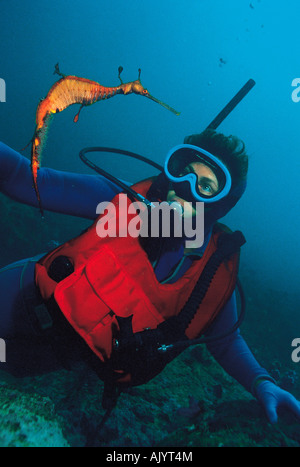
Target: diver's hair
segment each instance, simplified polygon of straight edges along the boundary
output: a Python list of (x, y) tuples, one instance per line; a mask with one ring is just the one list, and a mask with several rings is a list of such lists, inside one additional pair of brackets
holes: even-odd
[(200, 134), (196, 134), (185, 137), (184, 143), (194, 145), (206, 150), (221, 160), (227, 167), (230, 172), (232, 179), (232, 185), (235, 186), (247, 178), (248, 166), (248, 155), (246, 154), (244, 142), (235, 136), (226, 136), (222, 133), (218, 133), (212, 129), (207, 129)]

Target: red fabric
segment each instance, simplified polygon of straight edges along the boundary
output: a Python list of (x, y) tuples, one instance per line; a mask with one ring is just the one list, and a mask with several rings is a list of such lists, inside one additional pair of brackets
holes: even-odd
[[(188, 299), (199, 277), (207, 262), (216, 249), (217, 239), (221, 232), (214, 232), (202, 258), (194, 262), (187, 272), (175, 284), (160, 284), (157, 280), (153, 269), (137, 238), (127, 237), (99, 238), (96, 231), (97, 222), (103, 222), (103, 215), (83, 234), (59, 247), (39, 261), (36, 267), (36, 283), (44, 299), (48, 300), (54, 294), (55, 299), (65, 317), (82, 338), (102, 361), (106, 360), (111, 354), (113, 340), (119, 330), (115, 315), (126, 317), (133, 315), (132, 323), (134, 333), (149, 328), (155, 328), (166, 319), (179, 313)], [(186, 331), (188, 339), (196, 338), (209, 325), (226, 303), (234, 291), (238, 267), (238, 254), (234, 254), (230, 260), (220, 266), (197, 313)], [(60, 255), (70, 257), (76, 271), (58, 284), (49, 278), (47, 271), (53, 260)], [(133, 187), (145, 197), (153, 180), (147, 180)], [(112, 202), (118, 207), (119, 195), (117, 195)], [(117, 223), (123, 220), (117, 219)]]

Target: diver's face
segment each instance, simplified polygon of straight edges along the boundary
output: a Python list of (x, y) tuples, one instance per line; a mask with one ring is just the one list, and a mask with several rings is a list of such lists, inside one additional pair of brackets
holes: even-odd
[[(200, 162), (193, 162), (186, 166), (181, 175), (184, 175), (190, 173), (195, 173), (197, 177), (198, 189), (200, 193), (206, 196), (213, 196), (217, 193), (219, 189), (219, 185), (218, 180), (214, 172), (206, 165)], [(167, 197), (167, 201), (170, 202), (175, 201), (182, 205), (184, 211), (184, 217), (190, 217), (196, 215), (196, 211), (193, 207), (191, 203), (183, 199), (176, 195), (176, 191), (172, 189), (168, 191)]]

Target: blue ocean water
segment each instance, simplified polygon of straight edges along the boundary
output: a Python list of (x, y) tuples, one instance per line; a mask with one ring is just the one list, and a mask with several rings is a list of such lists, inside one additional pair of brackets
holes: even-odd
[[(36, 109), (39, 99), (45, 96), (57, 77), (53, 75), (54, 65), (59, 62), (62, 73), (89, 78), (107, 86), (118, 85), (118, 66), (123, 66), (123, 81), (135, 80), (141, 67), (141, 83), (155, 96), (181, 112), (179, 117), (141, 96), (117, 96), (84, 109), (75, 125), (72, 120), (79, 107), (74, 106), (55, 116), (51, 125), (42, 164), (60, 170), (90, 173), (78, 158), (79, 149), (88, 146), (113, 146), (140, 153), (162, 163), (169, 148), (181, 143), (186, 135), (202, 131), (250, 77), (257, 84), (220, 127), (218, 131), (240, 137), (245, 143), (250, 159), (247, 191), (240, 202), (224, 220), (232, 229), (241, 229), (247, 240), (241, 260), (241, 272), (260, 306), (265, 306), (270, 314), (266, 346), (278, 344), (289, 355), (291, 338), (300, 334), (298, 270), (300, 257), (298, 246), (300, 187), (299, 136), (300, 104), (292, 100), (292, 81), (300, 76), (300, 71), (297, 57), (299, 4), (296, 0), (284, 2), (265, 0), (163, 0), (139, 1), (105, 0), (25, 1), (17, 0), (9, 2), (0, 0), (0, 78), (5, 81), (6, 102), (0, 102), (0, 140), (16, 149), (23, 148), (33, 135)], [(147, 176), (150, 169), (116, 159), (103, 162), (103, 166), (112, 169), (116, 175), (131, 181)], [(280, 321), (287, 332), (283, 343), (278, 335)], [(258, 310), (253, 320), (258, 324), (261, 318)], [(272, 311), (276, 314), (276, 326), (272, 327)], [(274, 292), (280, 301), (274, 299)]]

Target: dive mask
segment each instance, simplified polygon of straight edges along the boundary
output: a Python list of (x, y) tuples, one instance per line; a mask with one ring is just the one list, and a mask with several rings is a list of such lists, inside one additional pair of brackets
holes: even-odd
[[(187, 144), (181, 144), (173, 148), (168, 152), (164, 167), (165, 174), (172, 183), (172, 187), (175, 191), (176, 195), (187, 201), (198, 201), (208, 203), (213, 203), (223, 198), (229, 193), (231, 186), (231, 176), (229, 171), (225, 165), (216, 157), (207, 151), (196, 146)], [(209, 168), (213, 173), (214, 177), (208, 177), (204, 175), (199, 175), (193, 170), (192, 162), (199, 162)]]

